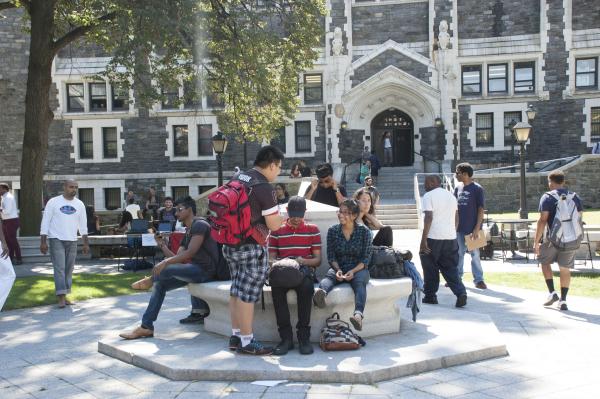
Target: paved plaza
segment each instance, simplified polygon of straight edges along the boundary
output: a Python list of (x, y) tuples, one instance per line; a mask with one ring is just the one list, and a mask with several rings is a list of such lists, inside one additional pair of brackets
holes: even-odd
[[(600, 389), (600, 344), (600, 299), (576, 297), (577, 292), (570, 292), (568, 313), (541, 307), (545, 293), (511, 288), (491, 286), (488, 290), (476, 290), (467, 282), (469, 301), (466, 310), (489, 315), (500, 332), (509, 352), (509, 356), (430, 372), (369, 385), (357, 384), (335, 384), (285, 383), (269, 388), (246, 382), (173, 381), (142, 369), (98, 353), (98, 341), (113, 339), (118, 332), (138, 322), (149, 297), (148, 293), (120, 297), (89, 300), (63, 310), (49, 306), (0, 313), (0, 398), (280, 398), (435, 398), (596, 398)], [(173, 320), (189, 311), (189, 298), (184, 288), (168, 295), (159, 320)], [(536, 270), (535, 264), (504, 264), (485, 261), (484, 270)], [(453, 309), (454, 298), (448, 289), (441, 287), (436, 312)], [(394, 239), (409, 239), (411, 232), (404, 232)], [(157, 336), (169, 326), (159, 323)], [(368, 346), (357, 352), (348, 353), (353, 356), (369, 350)], [(432, 305), (424, 305), (423, 318)], [(403, 308), (403, 318), (408, 319), (408, 310)]]

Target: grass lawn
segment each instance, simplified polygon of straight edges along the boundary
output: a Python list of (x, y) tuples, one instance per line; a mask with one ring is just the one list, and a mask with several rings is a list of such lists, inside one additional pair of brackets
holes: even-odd
[[(583, 214), (583, 220), (586, 224), (595, 225), (600, 225), (600, 209), (584, 209)], [(518, 219), (518, 212), (508, 212), (506, 213), (490, 213), (489, 218), (493, 220), (496, 219)], [(529, 212), (528, 215), (529, 219), (539, 219), (539, 212)]]
[[(521, 272), (517, 273), (487, 272), (485, 275), (485, 281), (491, 287), (498, 285), (546, 292), (547, 290), (544, 279), (540, 270), (539, 272)], [(573, 273), (571, 279), (569, 294), (580, 296), (593, 297), (597, 298), (600, 297), (600, 274), (593, 274)], [(557, 272), (554, 279), (555, 289), (559, 292), (560, 285)], [(463, 277), (463, 281), (470, 281), (473, 279), (469, 276)]]
[[(67, 297), (75, 302), (90, 299), (131, 294), (137, 292), (130, 287), (131, 283), (136, 281), (144, 276), (139, 273), (130, 273), (126, 274), (74, 274), (73, 278), (72, 293)], [(54, 289), (54, 281), (52, 276), (30, 276), (16, 279), (11, 291), (2, 310), (7, 310), (31, 307), (52, 304), (57, 302)]]

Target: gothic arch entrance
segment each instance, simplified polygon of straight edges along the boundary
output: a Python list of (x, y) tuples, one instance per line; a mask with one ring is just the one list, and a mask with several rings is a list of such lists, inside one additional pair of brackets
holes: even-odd
[(391, 108), (380, 113), (374, 117), (371, 123), (371, 127), (372, 145), (375, 150), (377, 156), (383, 165), (384, 157), (384, 134), (389, 131), (391, 135), (393, 158), (393, 166), (412, 166), (414, 162), (414, 126), (413, 121), (410, 116), (403, 112), (394, 108)]

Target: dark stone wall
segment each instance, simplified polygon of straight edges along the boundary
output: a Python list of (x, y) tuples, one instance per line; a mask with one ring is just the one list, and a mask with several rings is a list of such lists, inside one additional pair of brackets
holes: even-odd
[(1, 151), (0, 162), (0, 175), (18, 175), (20, 169), (23, 133), (24, 129), (25, 101), (29, 47), (29, 36), (22, 31), (23, 24), (20, 10), (6, 10), (1, 13), (4, 18), (0, 18), (0, 61), (0, 123), (0, 147)]
[(346, 130), (339, 134), (339, 153), (342, 163), (349, 163), (354, 160), (361, 157), (365, 144), (363, 140), (364, 134), (364, 130)]
[(600, 28), (600, 2), (596, 0), (572, 0), (572, 30), (578, 30)]
[(443, 20), (447, 21), (449, 26), (448, 33), (453, 37), (453, 31), (450, 27), (452, 20), (452, 0), (434, 0), (434, 8), (435, 12), (434, 25), (434, 34), (437, 39), (439, 32), (439, 23)]
[(445, 148), (447, 144), (446, 135), (447, 131), (445, 130), (434, 127), (428, 127), (419, 129), (421, 149), (420, 151), (423, 156), (432, 160), (439, 161), (444, 159), (445, 152)]
[(348, 38), (345, 29), (344, 25), (348, 22), (347, 16), (345, 14), (345, 0), (330, 0), (331, 7), (329, 11), (329, 15), (331, 18), (331, 22), (328, 28), (330, 32), (334, 31), (335, 27), (339, 27), (342, 31), (343, 49), (344, 49), (342, 54), (347, 54), (348, 44)]
[(540, 1), (492, 0), (458, 0), (458, 31), (460, 39), (473, 39), (491, 37), (507, 36), (539, 33), (540, 27)]
[(386, 51), (365, 64), (356, 69), (352, 78), (352, 85), (353, 87), (359, 84), (385, 68), (392, 65), (409, 74), (427, 83), (430, 83), (430, 73), (427, 66), (411, 58), (392, 50), (388, 50)]
[(361, 7), (353, 7), (352, 14), (353, 45), (357, 46), (362, 45), (378, 45), (390, 39), (400, 43), (420, 42), (429, 40), (429, 36), (428, 32), (429, 28), (429, 7), (427, 2), (420, 3), (398, 4), (377, 6)]

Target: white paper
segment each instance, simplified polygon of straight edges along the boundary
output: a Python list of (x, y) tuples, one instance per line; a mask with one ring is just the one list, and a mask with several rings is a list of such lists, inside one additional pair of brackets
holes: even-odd
[(141, 235), (142, 239), (142, 246), (157, 246), (157, 243), (155, 239), (154, 234), (150, 233), (148, 234), (143, 234)]
[(283, 383), (285, 383), (289, 380), (260, 380), (258, 381), (253, 381), (251, 384), (262, 386), (271, 387), (273, 387)]

